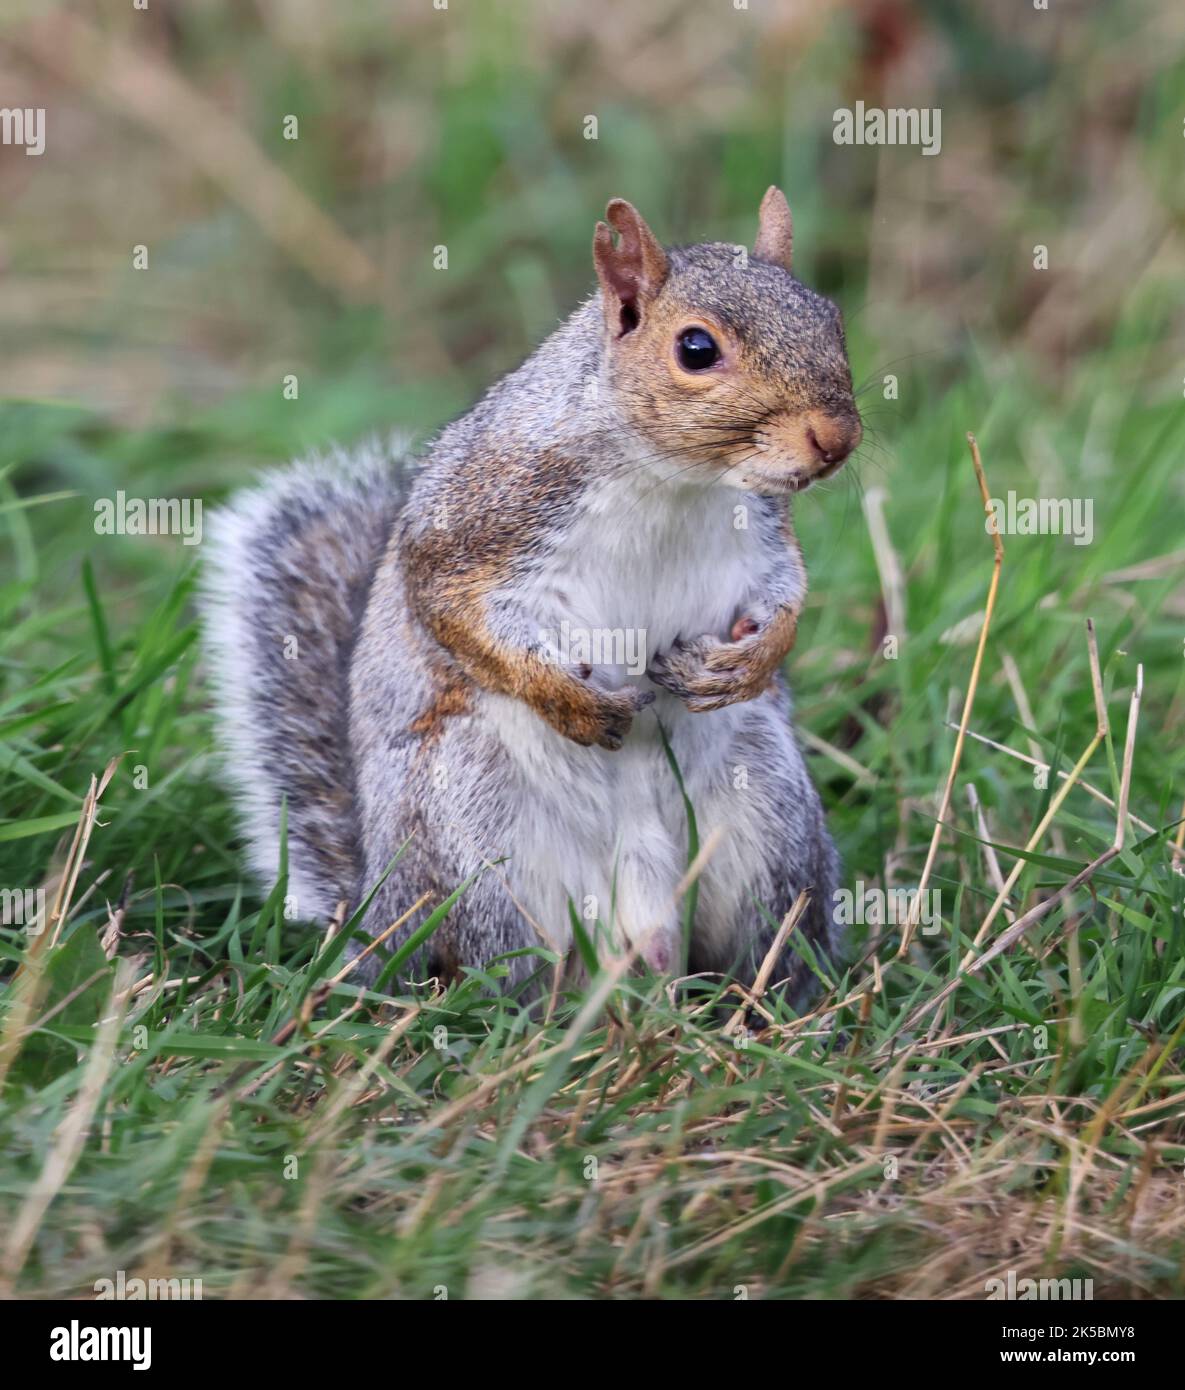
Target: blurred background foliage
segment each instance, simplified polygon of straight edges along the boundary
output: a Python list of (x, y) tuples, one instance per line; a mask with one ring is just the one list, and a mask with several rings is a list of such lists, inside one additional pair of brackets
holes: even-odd
[[(226, 436), (261, 455), (397, 419), (422, 428), (463, 405), (478, 387), (518, 361), (589, 287), (591, 226), (610, 196), (629, 196), (668, 240), (752, 240), (757, 201), (768, 182), (783, 183), (795, 213), (800, 274), (842, 301), (853, 327), (858, 372), (924, 353), (930, 380), (964, 373), (969, 357), (1008, 353), (1053, 390), (1089, 350), (1121, 345), (1125, 389), (1179, 397), (1183, 352), (1185, 12), (1174, 4), (946, 4), (936, 0), (775, 0), (575, 4), (410, 0), (336, 7), (306, 0), (230, 3), (33, 5), (8, 0), (0, 81), (7, 104), (47, 107), (48, 149), (39, 160), (2, 151), (4, 394), (80, 401), (122, 424), (182, 425), (213, 409)], [(942, 152), (835, 145), (832, 110), (855, 103), (942, 108)], [(284, 410), (277, 383), (290, 370), (300, 375), (300, 408)], [(1033, 270), (1035, 244), (1049, 245), (1049, 271)], [(131, 269), (135, 244), (149, 247), (148, 271)], [(433, 247), (448, 246), (448, 271), (433, 269)], [(298, 139), (284, 139), (285, 117), (297, 117)]]

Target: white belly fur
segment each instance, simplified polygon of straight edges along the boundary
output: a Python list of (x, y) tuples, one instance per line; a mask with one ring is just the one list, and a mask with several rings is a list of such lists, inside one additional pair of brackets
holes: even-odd
[[(693, 715), (674, 697), (659, 690), (655, 704), (638, 716), (621, 750), (580, 747), (553, 730), (525, 705), (508, 697), (483, 693), (479, 714), (517, 767), (523, 783), (516, 824), (505, 829), (508, 875), (516, 897), (557, 950), (566, 951), (571, 939), (569, 899), (591, 933), (594, 919), (610, 927), (615, 937), (638, 945), (655, 969), (675, 966), (679, 913), (673, 894), (687, 864), (688, 835), (684, 809), (662, 744), (658, 720), (681, 749), (681, 770), (698, 813), (696, 765), (718, 772), (740, 722), (762, 716), (761, 701)], [(723, 487), (682, 489), (669, 506), (643, 505), (654, 478), (648, 474), (624, 485), (593, 489), (588, 504), (552, 560), (515, 594), (542, 629), (633, 629), (646, 654), (642, 666), (677, 638), (713, 634), (724, 640), (759, 568), (756, 534), (733, 524), (744, 495)], [(746, 893), (744, 854), (722, 855), (722, 862), (735, 865), (735, 884), (716, 885), (726, 901)], [(653, 688), (644, 675), (632, 675), (620, 664), (598, 673), (614, 689), (628, 682)]]

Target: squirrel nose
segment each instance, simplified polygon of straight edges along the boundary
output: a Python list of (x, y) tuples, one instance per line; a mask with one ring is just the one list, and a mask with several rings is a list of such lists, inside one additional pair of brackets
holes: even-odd
[(839, 464), (848, 457), (857, 446), (862, 436), (862, 428), (858, 420), (854, 421), (828, 417), (816, 420), (807, 430), (807, 442), (824, 464), (831, 465)]

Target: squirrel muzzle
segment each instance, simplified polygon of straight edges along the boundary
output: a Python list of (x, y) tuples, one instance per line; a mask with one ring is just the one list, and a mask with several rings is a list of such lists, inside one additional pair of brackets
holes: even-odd
[(818, 408), (805, 411), (780, 413), (768, 419), (754, 435), (755, 453), (748, 466), (771, 491), (800, 491), (832, 475), (858, 446), (862, 437), (862, 425), (856, 410), (835, 412)]

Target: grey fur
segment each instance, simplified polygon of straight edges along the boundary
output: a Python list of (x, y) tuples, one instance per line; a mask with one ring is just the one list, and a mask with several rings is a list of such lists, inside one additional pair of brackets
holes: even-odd
[(359, 853), (353, 762), (345, 735), (350, 661), (374, 573), (400, 504), (400, 447), (372, 444), (349, 455), (339, 451), (307, 461), (239, 496), (233, 506), (214, 513), (208, 528), (201, 597), (206, 645), (213, 672), (224, 765), (241, 810), (253, 868), (264, 883), (274, 882), (280, 868), (280, 817), (282, 800), (288, 804), (289, 889), (301, 917), (327, 917), (356, 890)]
[[(342, 898), (355, 907), (406, 845), (367, 916), (366, 930), (377, 935), (428, 890), (438, 902), (468, 878), (476, 880), (404, 973), (413, 981), (538, 944), (560, 924), (535, 922), (521, 895), (549, 873), (564, 882), (570, 863), (525, 863), (529, 849), (558, 834), (628, 878), (643, 901), (662, 902), (686, 850), (682, 800), (662, 749), (659, 722), (665, 727), (702, 824), (729, 827), (724, 844), (702, 876), (690, 968), (754, 976), (780, 920), (804, 887), (813, 893), (802, 933), (826, 954), (838, 947), (832, 906), (838, 865), (820, 803), (792, 731), (790, 695), (783, 678), (756, 700), (692, 716), (664, 689), (617, 752), (565, 741), (524, 706), (474, 686), (422, 623), (408, 584), (409, 564), (430, 568), (452, 553), (471, 566), (501, 565), (484, 617), (501, 641), (537, 649), (542, 615), (523, 604), (545, 576), (580, 570), (574, 540), (595, 488), (620, 488), (609, 562), (626, 565), (647, 545), (667, 545), (673, 586), (699, 557), (678, 552), (684, 515), (709, 534), (721, 496), (672, 470), (649, 492), (634, 485), (641, 449), (619, 411), (602, 344), (602, 311), (598, 294), (428, 448), (403, 501), (397, 452), (384, 449), (299, 467), (217, 517), (204, 607), (231, 776), (243, 806), (254, 866), (266, 882), (278, 867), (278, 806), (288, 798), (290, 883), (302, 916), (326, 916)], [(768, 274), (803, 295), (805, 325), (770, 361), (815, 363), (815, 398), (839, 400), (851, 386), (834, 308), (779, 270), (753, 263), (743, 301), (726, 282), (725, 247), (697, 247), (671, 253), (687, 285), (742, 322), (772, 314), (761, 284)], [(784, 501), (736, 493), (751, 507), (753, 603), (802, 595), (806, 577), (780, 532)], [(648, 660), (695, 632), (664, 630), (661, 602), (655, 613), (605, 614), (606, 623), (635, 622), (652, 638)], [(607, 839), (603, 807), (626, 788), (641, 806), (635, 838)], [(778, 969), (801, 999), (810, 977), (789, 948)], [(467, 693), (457, 708), (429, 717), (443, 684), (456, 681)], [(515, 985), (538, 968), (538, 960), (515, 960), (509, 971)], [(422, 909), (390, 944), (402, 942), (424, 918)], [(546, 765), (540, 773), (525, 746), (535, 740)], [(283, 642), (294, 635), (300, 658), (285, 660)]]

